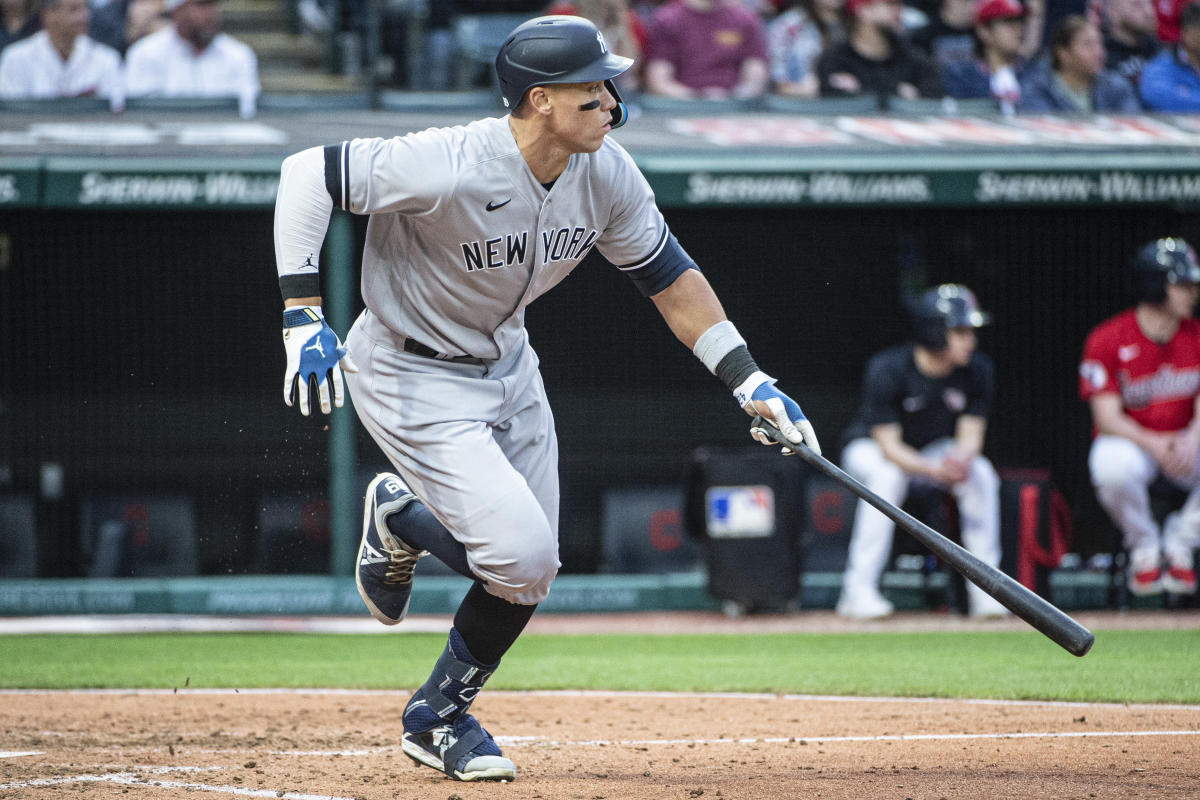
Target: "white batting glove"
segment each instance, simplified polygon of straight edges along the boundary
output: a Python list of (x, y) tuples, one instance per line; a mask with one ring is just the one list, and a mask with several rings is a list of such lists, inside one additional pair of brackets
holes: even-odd
[(293, 406), (293, 395), (298, 395), (301, 414), (310, 415), (310, 380), (316, 380), (320, 409), (326, 414), (331, 413), (333, 407), (342, 407), (344, 399), (344, 387), (342, 371), (357, 372), (358, 368), (336, 335), (326, 322), (319, 306), (295, 306), (285, 309), (283, 317), (283, 340), (287, 357), (287, 362), (283, 392), (285, 405)]
[[(813, 426), (793, 400), (775, 388), (776, 380), (757, 370), (734, 390), (734, 396), (745, 411), (753, 416), (760, 415), (782, 433), (789, 443), (806, 446), (819, 456), (821, 451)], [(761, 427), (752, 427), (750, 433), (755, 440), (765, 445), (773, 445), (777, 442)], [(794, 450), (784, 447), (783, 452), (791, 455)]]

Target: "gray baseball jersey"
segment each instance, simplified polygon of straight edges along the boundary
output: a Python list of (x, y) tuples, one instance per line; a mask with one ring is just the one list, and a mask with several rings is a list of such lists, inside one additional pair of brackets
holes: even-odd
[(624, 149), (607, 138), (597, 152), (572, 155), (564, 171), (548, 189), (534, 178), (503, 117), (389, 139), (360, 139), (300, 152), (284, 161), (275, 217), (277, 266), (284, 297), (319, 296), (318, 258), (332, 206), (370, 215), (363, 256), (361, 289), (366, 308), (345, 340), (360, 370), (346, 376), (357, 414), (402, 477), (465, 549), (472, 572), (483, 579), (489, 591), (514, 603), (531, 604), (544, 600), (557, 569), (558, 482), (555, 425), (523, 324), (525, 306), (566, 277), (593, 247), (630, 276), (645, 295), (654, 295), (695, 265), (670, 234), (648, 184)]
[[(609, 138), (596, 153), (575, 154), (549, 191), (537, 182), (517, 147), (506, 118), (492, 118), (457, 127), (428, 130), (392, 139), (356, 139), (324, 149), (323, 158), (325, 185), (333, 204), (350, 212), (371, 214), (362, 261), (362, 296), (367, 307), (395, 332), (417, 339), (441, 354), (495, 359), (523, 342), (524, 307), (565, 278), (593, 247), (633, 277), (648, 295), (662, 289), (692, 263), (670, 235), (648, 184), (624, 149)], [(281, 277), (315, 274), (318, 249), (307, 244), (282, 252), (278, 266)]]

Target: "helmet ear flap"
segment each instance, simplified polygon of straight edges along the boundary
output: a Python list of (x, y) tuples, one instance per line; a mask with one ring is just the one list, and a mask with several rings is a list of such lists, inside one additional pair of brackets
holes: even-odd
[(611, 112), (612, 117), (611, 128), (615, 129), (625, 124), (628, 120), (628, 110), (621, 98), (619, 94), (614, 81), (610, 79), (603, 81), (607, 90), (616, 102), (616, 104)]

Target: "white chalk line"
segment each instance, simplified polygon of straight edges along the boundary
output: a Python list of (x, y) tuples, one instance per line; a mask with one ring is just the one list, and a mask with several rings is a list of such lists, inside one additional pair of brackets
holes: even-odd
[[(498, 743), (506, 747), (633, 747), (756, 744), (770, 745), (789, 744), (797, 745), (846, 743), (1034, 739), (1198, 736), (1200, 730), (1178, 730), (1174, 731), (1093, 731), (1071, 732), (1021, 732), (966, 734), (891, 734), (867, 736), (785, 737), (725, 737), (709, 739), (579, 740), (556, 740), (539, 737), (496, 737)], [(314, 794), (271, 789), (256, 789), (234, 786), (160, 780), (129, 772), (32, 779), (27, 781), (0, 784), (0, 790), (23, 789), (79, 783), (109, 783), (132, 786), (143, 786), (249, 797), (260, 797), (287, 800), (355, 800), (328, 794)], [(305, 751), (251, 750), (265, 755), (302, 757), (369, 756), (399, 748), (372, 748), (367, 750)], [(220, 767), (181, 767), (158, 767), (142, 771), (152, 774), (176, 772), (220, 771)], [(219, 754), (246, 750), (206, 750), (189, 752), (200, 754)], [(39, 755), (30, 751), (24, 755)]]
[[(1076, 701), (1017, 699), (865, 696), (746, 692), (725, 692), (586, 690), (487, 690), (485, 697), (561, 697), (635, 699), (734, 699), (812, 702), (927, 704), (961, 704), (968, 705), (1067, 708), (1109, 708), (1200, 711), (1200, 704), (1131, 703), (1104, 701)], [(386, 690), (323, 688), (182, 688), (170, 689), (124, 688), (120, 689), (0, 689), (0, 695), (86, 695), (151, 696), (172, 694), (177, 695), (255, 695), (397, 697), (410, 698), (413, 690)]]
[[(495, 736), (496, 743), (505, 747), (636, 747), (747, 744), (809, 744), (882, 742), (1086, 738), (1163, 737), (1200, 736), (1200, 730), (1136, 730), (1132, 731), (1077, 731), (891, 734), (846, 736), (807, 736), (629, 739), (559, 740), (536, 736)], [(261, 748), (180, 748), (180, 754), (205, 755), (250, 754), (266, 756), (315, 757), (363, 757), (399, 752), (398, 746), (334, 750), (265, 750)]]
[(510, 746), (560, 746), (571, 747), (715, 745), (728, 744), (808, 744), (901, 741), (1001, 740), (1008, 739), (1136, 737), (1149, 736), (1200, 736), (1200, 730), (1178, 730), (1174, 731), (1097, 731), (1075, 732), (1026, 732), (962, 734), (896, 734), (865, 736), (787, 737), (727, 737), (708, 739), (591, 740), (559, 741), (533, 737), (495, 737), (498, 743)]
[(281, 798), (288, 800), (354, 800), (327, 794), (320, 795), (271, 789), (254, 789), (243, 787), (155, 779), (146, 775), (160, 775), (178, 772), (191, 773), (221, 771), (221, 767), (168, 766), (164, 767), (142, 769), (138, 772), (123, 771), (101, 774), (89, 774), (48, 778), (37, 778), (26, 781), (0, 784), (0, 790), (46, 787), (85, 783), (108, 783), (131, 786), (142, 786), (190, 791), (201, 791), (239, 796)]
[(0, 758), (14, 758), (41, 755), (45, 754), (41, 751), (0, 751)]
[(99, 775), (84, 775), (56, 778), (35, 779), (18, 783), (0, 784), (0, 790), (9, 789), (23, 789), (79, 783), (109, 783), (132, 786), (143, 786), (191, 791), (201, 791), (249, 797), (280, 798), (287, 800), (355, 800), (350, 798), (326, 794), (313, 794), (266, 789), (251, 789), (242, 787), (166, 781), (145, 778), (132, 773), (111, 773)]
[[(1013, 732), (997, 732), (966, 734), (894, 734), (846, 736), (736, 737), (704, 738), (607, 740), (603, 739), (577, 740), (558, 740), (535, 736), (495, 736), (496, 743), (505, 747), (632, 747), (755, 744), (801, 744), (883, 742), (1029, 739), (1200, 736), (1200, 730), (1153, 730), (1147, 731)], [(399, 750), (393, 747), (332, 751), (284, 750), (252, 751), (275, 756), (297, 756), (346, 757), (374, 755)], [(232, 752), (249, 752), (241, 750), (188, 750), (196, 754), (218, 754)]]

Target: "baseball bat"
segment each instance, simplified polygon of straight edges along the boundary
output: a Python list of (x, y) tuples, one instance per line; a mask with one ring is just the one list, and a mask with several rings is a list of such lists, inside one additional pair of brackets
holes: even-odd
[(1040, 632), (1072, 654), (1081, 657), (1087, 653), (1094, 642), (1094, 635), (1058, 608), (998, 569), (987, 564), (960, 546), (886, 500), (832, 463), (807, 447), (790, 444), (773, 424), (757, 416), (752, 426), (762, 428), (777, 442), (791, 449), (809, 466), (848, 489), (874, 507), (919, 541), (939, 558)]

